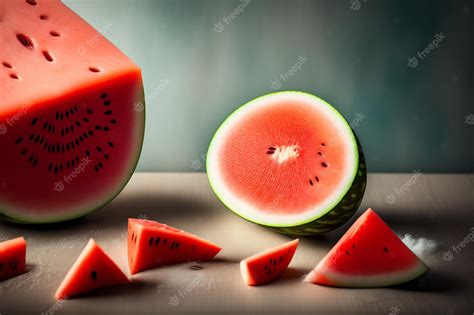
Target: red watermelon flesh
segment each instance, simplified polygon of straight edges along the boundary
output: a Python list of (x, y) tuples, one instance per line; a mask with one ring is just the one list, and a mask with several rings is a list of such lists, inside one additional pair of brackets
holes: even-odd
[(287, 268), (293, 257), (297, 247), (299, 240), (297, 239), (279, 246), (265, 251), (245, 259), (240, 264), (241, 273), (245, 283), (250, 286), (261, 285), (272, 281), (280, 277)]
[(26, 268), (26, 242), (23, 237), (19, 237), (14, 239), (8, 240), (0, 243), (0, 280), (10, 278), (16, 276), (25, 272)]
[(13, 1), (0, 1), (0, 100), (0, 146), (3, 152), (0, 156), (0, 214), (21, 221), (37, 223), (61, 221), (82, 216), (104, 205), (120, 192), (134, 171), (141, 149), (144, 130), (143, 89), (140, 69), (118, 49), (77, 15), (58, 0), (39, 0), (31, 1), (17, 0)]
[(197, 236), (155, 221), (130, 218), (128, 222), (128, 257), (130, 270), (131, 274), (135, 274), (141, 271), (160, 266), (165, 265), (197, 261), (209, 261), (213, 259), (221, 249), (221, 248), (214, 244)]
[(115, 263), (96, 243), (92, 238), (88, 243), (79, 257), (71, 268), (62, 282), (55, 295), (56, 299), (63, 299), (99, 288), (131, 283), (130, 281)]
[(351, 227), (324, 258), (306, 278), (306, 281), (322, 285), (346, 287), (381, 287), (403, 283), (414, 279), (428, 270), (424, 263), (408, 248), (388, 226), (370, 207)]

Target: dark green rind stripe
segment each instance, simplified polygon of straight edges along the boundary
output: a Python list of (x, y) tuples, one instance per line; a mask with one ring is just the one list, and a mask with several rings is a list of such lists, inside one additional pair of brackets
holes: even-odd
[(358, 147), (359, 163), (357, 174), (350, 188), (339, 203), (329, 212), (323, 216), (311, 222), (302, 225), (290, 227), (267, 227), (270, 229), (284, 234), (293, 235), (314, 235), (326, 233), (337, 228), (349, 220), (357, 210), (362, 201), (365, 192), (367, 177), (367, 172), (365, 158), (359, 141), (357, 137), (354, 132)]

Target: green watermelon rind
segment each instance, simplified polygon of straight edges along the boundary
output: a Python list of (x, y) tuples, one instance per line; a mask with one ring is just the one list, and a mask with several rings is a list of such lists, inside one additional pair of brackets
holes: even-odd
[[(217, 136), (223, 127), (236, 115), (245, 107), (257, 101), (274, 95), (294, 93), (307, 96), (325, 104), (346, 126), (349, 130), (353, 137), (352, 141), (356, 154), (354, 158), (358, 167), (353, 169), (352, 180), (342, 190), (341, 197), (326, 209), (315, 216), (292, 224), (274, 224), (270, 225), (253, 219), (243, 215), (236, 209), (235, 209), (220, 195), (215, 187), (219, 183), (214, 183), (210, 171), (213, 168), (209, 167), (210, 159), (206, 159), (206, 166), (209, 182), (212, 189), (218, 198), (226, 207), (239, 216), (247, 220), (266, 227), (278, 232), (291, 235), (309, 235), (322, 234), (330, 231), (338, 227), (344, 223), (354, 214), (361, 202), (365, 191), (366, 179), (366, 169), (362, 149), (356, 135), (347, 121), (332, 105), (320, 98), (312, 94), (299, 91), (280, 91), (263, 95), (252, 100), (241, 106), (230, 115), (220, 126), (215, 133), (210, 143), (207, 157), (212, 156), (209, 153)], [(341, 219), (337, 215), (336, 223), (322, 228), (318, 220), (327, 218), (334, 215), (338, 210), (342, 210), (349, 217)], [(342, 209), (345, 203), (343, 201), (345, 197), (350, 196), (351, 193), (356, 190), (360, 191), (354, 205), (348, 209)]]
[(136, 99), (143, 104), (143, 110), (142, 115), (137, 115), (137, 125), (141, 130), (137, 130), (139, 139), (139, 146), (137, 149), (136, 156), (131, 159), (130, 165), (132, 165), (129, 172), (125, 177), (121, 185), (118, 185), (116, 190), (111, 193), (104, 203), (102, 202), (93, 207), (89, 207), (88, 209), (73, 216), (64, 215), (45, 217), (39, 219), (29, 216), (18, 215), (10, 211), (2, 210), (0, 208), (0, 220), (17, 224), (29, 225), (50, 224), (76, 220), (92, 213), (106, 206), (115, 199), (126, 186), (133, 175), (138, 165), (138, 162), (140, 158), (143, 147), (145, 130), (146, 114), (146, 110), (144, 92), (143, 87), (139, 93), (140, 97)]

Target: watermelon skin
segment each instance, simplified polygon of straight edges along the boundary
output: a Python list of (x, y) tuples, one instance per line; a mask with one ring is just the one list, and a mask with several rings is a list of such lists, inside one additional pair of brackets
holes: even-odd
[[(365, 192), (367, 179), (366, 161), (360, 141), (354, 131), (340, 113), (328, 103), (314, 95), (308, 93), (297, 91), (282, 91), (261, 96), (241, 106), (225, 120), (216, 132), (210, 144), (207, 156), (206, 165), (209, 182), (212, 189), (216, 195), (224, 205), (236, 214), (247, 220), (268, 228), (269, 229), (284, 234), (298, 236), (323, 234), (333, 230), (339, 227), (349, 220), (357, 210), (361, 203)], [(350, 184), (346, 186), (345, 190), (341, 191), (337, 201), (330, 206), (323, 209), (321, 213), (297, 222), (287, 222), (283, 221), (276, 223), (269, 223), (264, 219), (257, 219), (248, 215), (243, 214), (241, 209), (235, 204), (235, 200), (241, 199), (241, 196), (237, 195), (230, 198), (223, 193), (226, 190), (222, 188), (223, 184), (222, 180), (226, 175), (219, 170), (218, 156), (222, 154), (219, 150), (220, 143), (226, 143), (222, 139), (222, 135), (233, 120), (243, 112), (252, 106), (262, 106), (262, 100), (280, 96), (292, 95), (297, 98), (302, 97), (324, 104), (334, 112), (350, 131), (350, 135), (353, 139), (352, 145), (355, 149), (353, 160), (357, 168), (354, 168)], [(279, 195), (275, 195), (272, 203), (278, 204), (282, 199)], [(249, 178), (255, 177), (255, 174), (247, 174)], [(235, 130), (243, 127), (234, 125)], [(272, 174), (261, 175), (259, 176), (265, 177)]]
[(107, 204), (123, 189), (133, 173), (140, 155), (144, 134), (145, 115), (143, 86), (140, 68), (82, 19), (58, 0), (30, 2), (22, 1), (0, 1), (0, 11), (2, 15), (2, 27), (0, 34), (2, 45), (2, 62), (0, 66), (0, 93), (2, 100), (0, 111), (0, 145), (7, 153), (0, 156), (0, 217), (18, 223), (50, 223), (74, 219), (85, 215)]
[(221, 248), (214, 244), (197, 236), (155, 221), (129, 218), (128, 225), (128, 256), (129, 266), (131, 274), (135, 274), (141, 271), (165, 265), (176, 264), (197, 261), (210, 261), (220, 252)]
[(279, 278), (284, 272), (286, 270), (292, 259), (296, 250), (299, 240), (297, 239), (284, 244), (252, 256), (241, 261), (240, 266), (241, 274), (244, 281), (248, 286), (254, 286), (266, 284)]
[(331, 250), (319, 263), (306, 278), (305, 281), (327, 286), (346, 287), (382, 287), (395, 285), (410, 281), (425, 273), (428, 269), (424, 263), (411, 251), (373, 210), (369, 208), (351, 227), (342, 237)]
[(23, 237), (19, 237), (14, 239), (8, 240), (0, 243), (0, 281), (6, 279), (14, 277), (23, 273), (26, 271), (26, 242)]
[(362, 201), (365, 192), (367, 180), (367, 173), (365, 157), (360, 143), (354, 132), (357, 141), (359, 160), (359, 166), (353, 182), (350, 188), (337, 205), (324, 215), (308, 223), (302, 225), (289, 227), (267, 227), (270, 229), (277, 232), (289, 235), (303, 236), (308, 235), (320, 235), (331, 231), (339, 227), (349, 220), (358, 209)]
[(129, 284), (130, 281), (115, 263), (97, 244), (92, 238), (86, 246), (63, 280), (55, 294), (55, 299), (66, 299), (93, 290), (100, 288), (125, 284)]

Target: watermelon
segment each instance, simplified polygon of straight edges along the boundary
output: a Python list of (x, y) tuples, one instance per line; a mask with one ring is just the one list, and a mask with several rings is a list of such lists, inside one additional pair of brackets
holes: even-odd
[(311, 272), (306, 278), (306, 281), (322, 285), (344, 287), (381, 287), (399, 284), (412, 280), (425, 273), (428, 269), (424, 263), (408, 248), (388, 226), (370, 207), (350, 228), (330, 251)]
[(221, 248), (214, 244), (197, 236), (155, 221), (129, 218), (128, 223), (128, 256), (129, 266), (131, 274), (135, 274), (141, 271), (160, 266), (165, 265), (197, 261), (209, 261), (213, 259), (221, 249)]
[(144, 133), (143, 87), (140, 68), (82, 19), (58, 0), (41, 0), (31, 1), (0, 1), (0, 38), (1, 46), (0, 69), (0, 146), (2, 150), (0, 157), (0, 213), (16, 222), (41, 223), (56, 222), (80, 217), (103, 206), (119, 193), (132, 175), (138, 160), (142, 145)]
[(240, 262), (240, 266), (241, 274), (245, 283), (250, 286), (262, 285), (273, 281), (281, 276), (287, 268), (293, 257), (297, 247), (299, 240), (297, 239), (284, 244), (257, 254), (245, 259)]
[(56, 299), (64, 299), (99, 288), (131, 283), (130, 281), (115, 263), (96, 243), (92, 238), (88, 243), (78, 258), (69, 271), (57, 290), (55, 295)]
[(19, 237), (14, 239), (8, 240), (0, 243), (0, 280), (2, 280), (16, 276), (25, 272), (26, 268), (26, 242), (23, 237)]
[(262, 96), (242, 106), (223, 122), (212, 139), (207, 156), (207, 173), (211, 187), (220, 200), (232, 211), (248, 220), (286, 234), (303, 235), (325, 233), (338, 227), (347, 221), (357, 209), (365, 192), (366, 180), (366, 170), (364, 157), (360, 143), (346, 120), (331, 106), (320, 98), (307, 93), (291, 91), (283, 91)]

